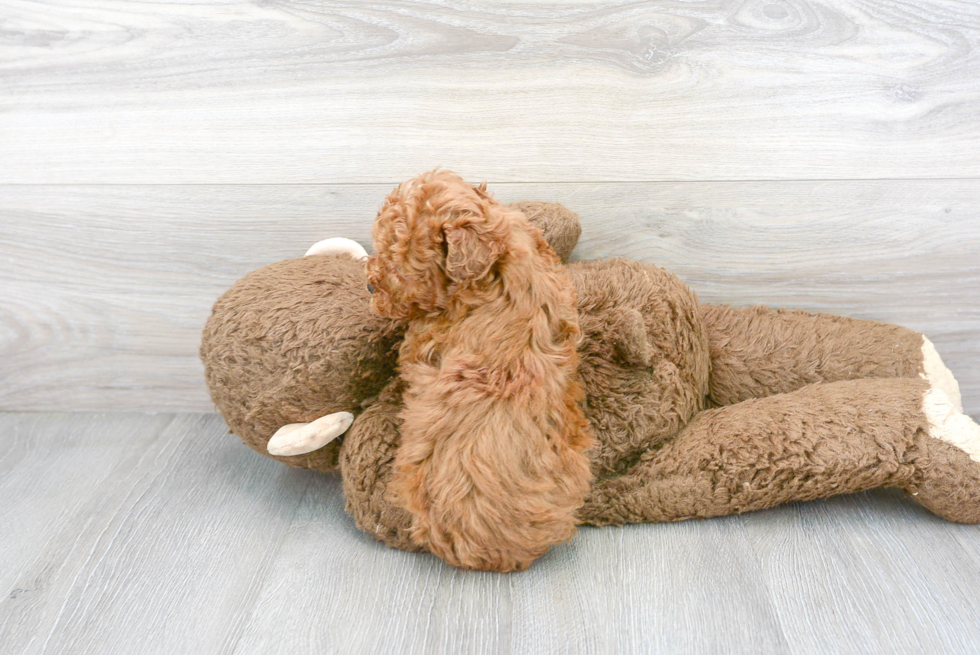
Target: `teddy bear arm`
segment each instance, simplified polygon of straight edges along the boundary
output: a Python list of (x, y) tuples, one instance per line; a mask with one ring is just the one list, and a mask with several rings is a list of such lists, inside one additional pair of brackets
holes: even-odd
[(980, 522), (980, 426), (954, 409), (943, 391), (931, 388), (926, 381), (910, 378), (849, 380), (813, 385), (801, 390), (708, 410), (695, 417), (672, 441), (645, 456), (625, 474), (596, 483), (578, 517), (585, 523), (597, 525), (670, 521), (718, 516), (766, 508), (788, 502), (817, 499), (884, 486), (903, 487), (927, 508), (946, 519), (962, 522)]
[(943, 388), (957, 406), (961, 409), (958, 386), (932, 345), (922, 334), (900, 326), (831, 315), (756, 306), (743, 308), (702, 304), (702, 315), (707, 329), (711, 362), (709, 393), (712, 403), (718, 406), (730, 405), (747, 399), (794, 391), (812, 383), (868, 378), (925, 378), (931, 385)]
[(537, 201), (521, 201), (507, 206), (523, 213), (530, 223), (542, 230), (543, 236), (562, 262), (567, 262), (578, 241), (581, 234), (581, 226), (578, 214), (557, 203)]
[(344, 436), (340, 457), (340, 464), (347, 511), (354, 519), (358, 527), (389, 546), (415, 552), (422, 549), (411, 538), (412, 515), (389, 500), (388, 488), (392, 475), (396, 452), (401, 440), (399, 431), (401, 422), (399, 415), (402, 409), (401, 397), (404, 388), (401, 379), (397, 378), (386, 386), (376, 401), (357, 417)]

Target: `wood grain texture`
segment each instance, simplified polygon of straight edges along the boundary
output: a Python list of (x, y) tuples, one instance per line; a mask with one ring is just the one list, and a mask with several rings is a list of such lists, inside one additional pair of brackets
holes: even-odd
[[(980, 527), (942, 522), (896, 492), (873, 492), (726, 518), (670, 524), (583, 529), (574, 540), (553, 550), (524, 573), (505, 575), (455, 570), (432, 556), (389, 549), (358, 530), (344, 512), (339, 477), (289, 469), (250, 451), (228, 434), (217, 415), (0, 414), (0, 492), (13, 501), (2, 508), (0, 638), (5, 653), (279, 653), (731, 653), (813, 655), (833, 652), (942, 654), (975, 652), (979, 644)], [(76, 473), (65, 468), (72, 459), (81, 465)]]
[[(62, 409), (211, 410), (197, 353), (200, 333), (213, 301), (239, 277), (264, 264), (301, 254), (315, 241), (330, 236), (350, 236), (369, 246), (371, 221), (389, 185), (291, 186), (123, 186), (0, 186), (0, 191), (0, 348), (5, 364), (0, 381), (0, 409)], [(581, 213), (584, 231), (576, 256), (583, 259), (624, 256), (657, 264), (682, 276), (706, 301), (780, 305), (899, 323), (927, 333), (961, 383), (967, 412), (980, 416), (980, 184), (971, 180), (917, 181), (556, 184), (504, 184), (491, 187), (502, 200), (536, 199), (559, 201)]]
[[(25, 607), (31, 606), (31, 596), (48, 581), (46, 571), (42, 569), (37, 576), (28, 575), (27, 570), (35, 563), (38, 552), (44, 549), (80, 515), (85, 521), (85, 501), (115, 473), (128, 452), (142, 449), (173, 420), (168, 416), (151, 416), (104, 420), (82, 419), (64, 415), (54, 417), (37, 414), (24, 414), (2, 418), (0, 438), (0, 527), (0, 588)], [(117, 442), (106, 439), (103, 432), (107, 427), (123, 440)], [(7, 635), (0, 631), (0, 643), (9, 643)], [(123, 426), (132, 430), (126, 435)], [(34, 511), (43, 506), (46, 511)]]
[[(962, 527), (939, 519), (895, 490), (838, 497), (827, 502), (799, 504), (742, 516), (750, 545), (760, 562), (762, 580), (770, 592), (786, 637), (800, 652), (935, 653), (973, 652), (980, 646), (976, 629), (980, 600), (975, 591), (980, 583), (980, 571), (970, 551), (976, 552), (978, 526)], [(865, 601), (869, 596), (877, 599), (871, 605)], [(942, 550), (938, 558), (933, 548)]]
[(945, 178), (980, 177), (980, 74), (980, 8), (970, 0), (709, 0), (698, 2), (412, 2), (231, 2), (155, 3), (95, 0), (5, 3), (0, 48), (0, 183), (293, 183), (392, 182), (439, 164), (496, 181)]
[(511, 576), (454, 569), (432, 556), (391, 550), (358, 530), (344, 513), (339, 478), (326, 476), (314, 483), (296, 516), (236, 653), (352, 652), (375, 653), (583, 653), (718, 652), (774, 653), (788, 650), (768, 592), (760, 580), (759, 569), (735, 519), (707, 523), (583, 530), (576, 539), (549, 552), (526, 573)]
[[(58, 653), (231, 652), (309, 479), (266, 459), (246, 456), (244, 447), (228, 434), (221, 418), (211, 415), (155, 416), (116, 414), (108, 417), (76, 415), (2, 417), (0, 421), (0, 444), (21, 441), (16, 433), (30, 423), (29, 440), (44, 458), (39, 461), (22, 460), (11, 468), (6, 459), (0, 461), (0, 481), (14, 493), (8, 525), (24, 527), (0, 540), (0, 560), (16, 574), (12, 581), (5, 577), (0, 612), (0, 642), (7, 653)], [(86, 467), (99, 484), (85, 487), (65, 485), (58, 462), (69, 460)], [(101, 468), (87, 463), (103, 459)], [(28, 488), (17, 482), (30, 477)]]

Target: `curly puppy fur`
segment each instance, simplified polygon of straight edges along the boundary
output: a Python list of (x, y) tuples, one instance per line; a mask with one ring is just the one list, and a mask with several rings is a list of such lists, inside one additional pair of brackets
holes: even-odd
[(577, 378), (579, 330), (574, 286), (540, 233), (520, 212), (499, 204), (481, 187), (473, 187), (451, 172), (432, 171), (401, 185), (387, 198), (373, 227), (376, 252), (367, 262), (367, 278), (373, 290), (372, 309), (383, 316), (410, 321), (398, 362), (405, 384), (402, 436), (390, 490), (393, 500), (412, 514), (411, 538), (455, 566), (504, 572), (523, 569), (554, 545), (571, 537), (575, 531), (575, 512), (583, 504), (592, 478), (586, 453), (594, 442), (581, 408), (582, 390)]

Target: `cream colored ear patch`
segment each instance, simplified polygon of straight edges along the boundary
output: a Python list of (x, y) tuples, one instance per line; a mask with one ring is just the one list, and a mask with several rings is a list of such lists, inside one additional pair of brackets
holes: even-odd
[(327, 415), (309, 423), (296, 423), (283, 426), (276, 432), (267, 444), (267, 451), (273, 456), (292, 456), (304, 454), (318, 450), (345, 432), (353, 422), (354, 416), (351, 412), (338, 412)]
[(354, 260), (362, 260), (368, 257), (366, 250), (358, 243), (350, 239), (338, 237), (334, 237), (320, 241), (313, 245), (305, 254), (304, 256), (319, 255), (349, 254)]
[(957, 410), (945, 392), (939, 389), (934, 388), (928, 390), (923, 397), (923, 411), (929, 423), (929, 435), (955, 446), (969, 455), (972, 460), (980, 463), (980, 426), (969, 417)]
[(923, 335), (922, 353), (923, 359), (923, 372), (919, 375), (928, 382), (932, 388), (943, 390), (957, 411), (962, 413), (962, 400), (958, 383), (950, 370), (946, 367), (932, 342)]

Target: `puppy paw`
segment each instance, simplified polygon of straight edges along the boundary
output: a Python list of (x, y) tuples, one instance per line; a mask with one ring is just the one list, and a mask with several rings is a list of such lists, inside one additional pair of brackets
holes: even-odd
[(923, 372), (919, 375), (928, 382), (931, 387), (944, 391), (956, 411), (962, 412), (961, 394), (958, 383), (950, 370), (946, 367), (932, 342), (923, 335), (922, 353), (923, 359)]
[(305, 454), (317, 450), (342, 434), (350, 427), (354, 418), (353, 414), (349, 412), (338, 412), (324, 416), (309, 423), (296, 423), (283, 426), (276, 432), (267, 444), (267, 451), (273, 456), (292, 456)]
[(306, 252), (304, 256), (317, 255), (324, 255), (349, 254), (353, 259), (358, 260), (367, 259), (368, 255), (365, 249), (358, 243), (350, 239), (339, 237), (335, 237), (319, 241), (315, 244)]

